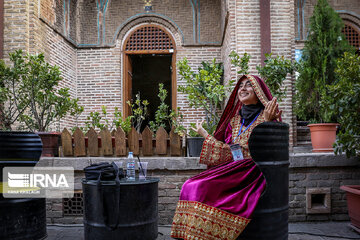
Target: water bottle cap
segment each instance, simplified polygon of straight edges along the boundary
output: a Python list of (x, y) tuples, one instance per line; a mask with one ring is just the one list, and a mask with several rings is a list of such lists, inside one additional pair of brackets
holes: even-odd
[(133, 154), (133, 152), (129, 152), (129, 154)]

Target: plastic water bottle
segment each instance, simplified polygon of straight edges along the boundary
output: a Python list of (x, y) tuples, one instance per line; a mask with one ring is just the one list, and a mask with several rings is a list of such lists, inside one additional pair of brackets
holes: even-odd
[(133, 152), (129, 152), (128, 158), (127, 161), (127, 179), (131, 181), (135, 181), (135, 161), (133, 157)]

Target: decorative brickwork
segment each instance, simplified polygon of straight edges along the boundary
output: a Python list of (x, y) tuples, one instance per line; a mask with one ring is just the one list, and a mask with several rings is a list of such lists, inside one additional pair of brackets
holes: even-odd
[(134, 32), (132, 34), (126, 42), (125, 51), (133, 51), (154, 50), (173, 50), (174, 46), (173, 42), (171, 38), (165, 31), (158, 27), (153, 25), (146, 25), (139, 28)]

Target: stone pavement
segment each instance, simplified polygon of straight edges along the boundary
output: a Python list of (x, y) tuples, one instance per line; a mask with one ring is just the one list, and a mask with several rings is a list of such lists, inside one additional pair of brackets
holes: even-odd
[[(360, 239), (360, 234), (352, 230), (349, 226), (349, 222), (303, 222), (299, 223), (289, 223), (289, 240), (325, 240), (348, 239)], [(84, 240), (83, 231), (83, 225), (48, 225), (48, 236), (45, 240)], [(168, 240), (173, 239), (169, 236), (170, 234), (170, 226), (159, 226), (159, 234), (157, 240)]]

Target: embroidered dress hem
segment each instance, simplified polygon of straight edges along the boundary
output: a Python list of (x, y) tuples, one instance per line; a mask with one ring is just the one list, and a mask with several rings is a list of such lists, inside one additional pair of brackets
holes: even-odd
[(171, 237), (175, 238), (179, 238), (187, 240), (197, 239), (198, 240), (215, 240), (219, 239), (226, 240), (232, 240), (237, 238), (245, 228), (250, 221), (249, 219), (229, 213), (218, 208), (213, 207), (200, 202), (180, 200), (177, 205), (172, 227), (171, 232)]

